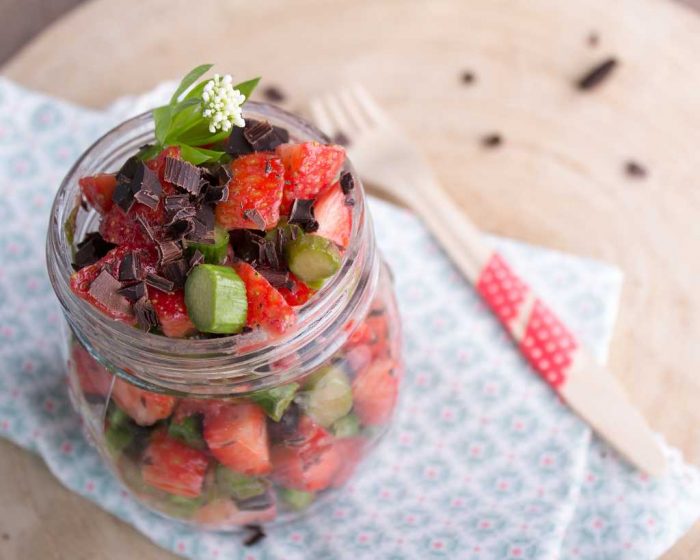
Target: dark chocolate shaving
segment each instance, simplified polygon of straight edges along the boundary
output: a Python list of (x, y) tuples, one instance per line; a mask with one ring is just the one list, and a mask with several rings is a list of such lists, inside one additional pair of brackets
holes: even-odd
[(245, 138), (255, 151), (271, 151), (278, 145), (282, 143), (277, 136), (272, 126), (268, 121), (252, 121), (251, 119), (244, 129), (243, 133)]
[(117, 314), (131, 315), (131, 306), (128, 300), (122, 295), (117, 292), (122, 286), (120, 282), (106, 270), (102, 271), (89, 286), (89, 294), (108, 309)]
[(140, 162), (140, 160), (136, 156), (132, 156), (126, 160), (126, 161), (119, 170), (116, 175), (117, 181), (122, 182), (130, 183)]
[(144, 296), (135, 303), (133, 307), (138, 326), (142, 329), (147, 332), (158, 326), (157, 314), (156, 313), (153, 304)]
[(230, 238), (230, 244), (236, 257), (249, 263), (257, 262), (260, 254), (260, 245), (264, 242), (264, 238), (261, 234), (257, 233), (253, 230), (245, 229), (237, 229), (229, 232)]
[(192, 255), (189, 260), (188, 267), (189, 267), (186, 274), (189, 275), (196, 266), (205, 262), (205, 258), (202, 252), (197, 249)]
[(319, 225), (315, 218), (313, 206), (314, 200), (310, 199), (295, 199), (293, 202), (288, 223), (298, 225), (307, 233), (318, 231)]
[(86, 235), (82, 242), (77, 244), (77, 249), (75, 257), (74, 267), (78, 270), (84, 267), (95, 263), (117, 245), (115, 245), (104, 240), (100, 233), (94, 232)]
[(161, 266), (172, 262), (182, 257), (183, 253), (183, 248), (181, 243), (176, 241), (162, 241), (157, 243), (157, 247), (159, 255), (159, 262)]
[(484, 147), (493, 148), (500, 146), (503, 142), (503, 139), (501, 135), (497, 133), (492, 133), (484, 136), (481, 140), (481, 142)]
[(170, 221), (166, 224), (166, 228), (172, 225), (176, 222), (184, 220), (190, 220), (197, 215), (197, 208), (194, 206), (184, 206), (179, 208), (171, 214)]
[(166, 278), (153, 273), (147, 273), (145, 280), (146, 284), (151, 286), (164, 292), (170, 293), (174, 291), (174, 283)]
[(164, 207), (167, 212), (175, 212), (181, 209), (186, 207), (191, 206), (190, 199), (189, 195), (185, 194), (176, 194), (167, 196), (164, 200)]
[(245, 528), (252, 533), (244, 540), (243, 544), (247, 547), (252, 546), (256, 544), (266, 537), (265, 533), (261, 526), (257, 525), (246, 525)]
[(183, 257), (172, 262), (163, 265), (162, 270), (164, 276), (173, 282), (176, 288), (184, 287), (189, 268), (188, 264)]
[(240, 127), (234, 127), (232, 132), (226, 141), (224, 149), (228, 154), (236, 157), (252, 153), (253, 149), (243, 135), (244, 129)]
[(194, 220), (190, 219), (185, 219), (172, 222), (167, 228), (168, 237), (173, 240), (181, 240), (194, 232)]
[(143, 270), (139, 253), (132, 251), (124, 256), (121, 263), (119, 273), (119, 280), (122, 282), (131, 282), (141, 280), (143, 276)]
[(142, 227), (147, 236), (153, 241), (156, 241), (156, 235), (154, 231), (151, 227), (146, 218), (141, 214), (136, 215), (136, 219)]
[(265, 99), (270, 102), (275, 103), (283, 102), (286, 98), (286, 96), (280, 88), (274, 85), (270, 85), (262, 90), (262, 94)]
[(144, 282), (140, 282), (123, 287), (117, 292), (128, 300), (133, 303), (137, 301), (146, 295), (146, 288)]
[(128, 212), (133, 206), (135, 202), (134, 195), (129, 182), (119, 182), (116, 186), (112, 196), (113, 203), (120, 207), (124, 212)]
[(610, 57), (598, 64), (584, 74), (576, 83), (577, 88), (583, 91), (592, 90), (601, 84), (610, 77), (618, 62), (614, 57)]
[(260, 266), (256, 269), (274, 288), (287, 287), (289, 282), (289, 273), (286, 271), (279, 270), (265, 266)]
[(200, 179), (201, 173), (201, 169), (188, 162), (168, 156), (165, 160), (164, 175), (164, 180), (171, 183), (179, 188), (188, 192), (193, 195), (198, 195), (201, 187)]
[(222, 186), (228, 184), (232, 177), (231, 168), (227, 165), (215, 164), (207, 167), (202, 179), (213, 186)]
[(206, 203), (213, 203), (224, 202), (228, 200), (229, 194), (229, 188), (227, 184), (221, 185), (216, 185), (208, 184), (201, 202)]
[(253, 208), (254, 209), (247, 209), (243, 211), (243, 217), (250, 221), (260, 230), (265, 230), (266, 223), (263, 217), (257, 209)]
[(341, 173), (339, 181), (341, 188), (342, 192), (347, 195), (355, 188), (354, 182), (354, 178), (350, 172), (344, 171), (346, 172)]

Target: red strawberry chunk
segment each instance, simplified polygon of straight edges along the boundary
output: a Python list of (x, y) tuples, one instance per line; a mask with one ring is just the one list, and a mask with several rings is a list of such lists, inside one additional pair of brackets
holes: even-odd
[(168, 395), (146, 391), (120, 378), (116, 378), (114, 384), (111, 396), (120, 408), (125, 412), (138, 424), (142, 426), (148, 426), (168, 417), (172, 413), (176, 403), (175, 397)]
[(331, 183), (340, 170), (345, 160), (345, 152), (342, 147), (334, 145), (325, 145), (314, 142), (299, 144), (284, 144), (277, 147), (276, 153), (281, 158), (285, 168), (285, 186), (281, 210), (282, 215), (288, 215), (294, 198), (313, 199), (320, 192)]
[(288, 304), (292, 306), (298, 306), (302, 305), (308, 301), (315, 291), (302, 282), (295, 276), (289, 272), (288, 285), (277, 288)]
[(346, 248), (349, 242), (352, 229), (352, 207), (345, 204), (345, 197), (339, 184), (337, 182), (321, 193), (314, 204), (314, 214), (319, 226), (318, 230), (315, 233), (320, 236), (324, 237), (333, 241), (342, 248)]
[(249, 217), (249, 213), (255, 209), (264, 222), (264, 229), (269, 229), (275, 226), (279, 220), (280, 214), (279, 210), (284, 186), (284, 168), (280, 159), (273, 154), (265, 153), (255, 153), (237, 158), (231, 165), (233, 177), (229, 183), (229, 196), (227, 201), (221, 202), (216, 206), (216, 218), (219, 224), (228, 229), (244, 228), (261, 230), (261, 226)]
[(99, 174), (94, 176), (83, 177), (79, 181), (79, 186), (82, 194), (90, 206), (96, 209), (99, 213), (103, 214), (109, 211), (113, 207), (112, 197), (117, 183), (115, 175), (111, 174)]
[(373, 362), (368, 368), (360, 372), (353, 382), (352, 387), (355, 411), (363, 424), (368, 425), (381, 425), (387, 423), (390, 418), (395, 406), (398, 394), (398, 378), (394, 375), (395, 363), (391, 360), (386, 359)]
[(127, 214), (118, 206), (114, 205), (107, 213), (103, 215), (99, 227), (99, 231), (104, 239), (109, 242), (119, 245), (130, 243), (137, 245), (147, 245), (150, 241), (147, 237), (142, 227), (135, 219), (135, 215), (131, 213)]
[(254, 328), (260, 327), (273, 334), (281, 334), (294, 325), (296, 320), (295, 312), (279, 291), (272, 286), (269, 282), (248, 263), (241, 261), (234, 264), (234, 268), (246, 286), (248, 305), (247, 326)]
[(153, 438), (145, 452), (141, 472), (144, 482), (154, 487), (174, 495), (191, 498), (195, 498), (201, 494), (203, 484), (209, 461), (204, 453), (190, 447), (175, 439), (167, 437), (164, 433), (157, 433)]
[(189, 316), (187, 310), (184, 297), (184, 290), (180, 289), (170, 293), (163, 292), (148, 285), (148, 290), (149, 298), (155, 310), (161, 329), (166, 336), (176, 338), (184, 338), (195, 333), (196, 329)]
[(114, 277), (118, 277), (119, 271), (123, 257), (132, 249), (128, 246), (124, 245), (115, 248), (108, 252), (102, 259), (91, 265), (84, 267), (78, 271), (74, 272), (70, 279), (71, 290), (79, 297), (85, 300), (110, 317), (132, 324), (134, 322), (134, 318), (132, 314), (119, 311), (109, 308), (90, 294), (89, 292), (91, 284), (106, 267)]
[(360, 437), (349, 437), (336, 440), (335, 446), (341, 458), (342, 462), (333, 479), (333, 487), (339, 487), (345, 484), (351, 477), (354, 473), (364, 453), (365, 440)]
[(86, 394), (92, 395), (107, 396), (109, 392), (112, 382), (112, 374), (103, 365), (96, 361), (84, 347), (79, 343), (75, 342), (72, 347), (71, 356), (73, 367), (82, 391)]
[(212, 454), (224, 465), (234, 471), (250, 475), (261, 475), (270, 472), (270, 464), (265, 414), (260, 407), (252, 403), (239, 403), (237, 404), (227, 404), (205, 414), (204, 423), (204, 438)]

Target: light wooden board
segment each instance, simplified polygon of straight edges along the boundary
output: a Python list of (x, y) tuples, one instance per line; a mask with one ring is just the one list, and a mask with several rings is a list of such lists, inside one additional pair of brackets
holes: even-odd
[[(687, 459), (700, 464), (700, 172), (697, 155), (700, 144), (700, 19), (686, 8), (663, 0), (589, 0), (584, 3), (553, 0), (393, 1), (389, 0), (273, 1), (97, 0), (63, 18), (6, 65), (4, 73), (19, 82), (96, 108), (123, 94), (141, 92), (165, 78), (175, 78), (199, 62), (210, 61), (242, 78), (261, 73), (267, 82), (283, 85), (292, 108), (308, 96), (353, 80), (364, 83), (426, 151), (443, 182), (480, 225), (488, 231), (614, 263), (626, 272), (622, 306), (609, 361), (655, 429), (683, 450)], [(172, 557), (94, 506), (62, 489), (37, 459), (3, 442), (0, 446), (0, 527), (11, 539), (0, 541), (0, 557), (11, 559), (162, 559)], [(617, 75), (595, 92), (580, 94), (570, 85), (581, 71), (610, 53), (623, 61)], [(699, 525), (665, 558), (677, 560), (700, 557)], [(627, 158), (636, 158), (651, 170), (646, 180), (630, 180), (622, 170)], [(506, 143), (498, 149), (484, 150), (478, 138), (494, 130), (503, 134)], [(464, 69), (475, 71), (477, 82), (466, 88), (458, 78)], [(596, 49), (585, 41), (591, 30), (601, 35)]]

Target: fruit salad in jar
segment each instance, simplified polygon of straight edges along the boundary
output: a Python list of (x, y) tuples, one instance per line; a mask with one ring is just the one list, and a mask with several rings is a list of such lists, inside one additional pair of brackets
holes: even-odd
[[(343, 485), (389, 425), (397, 400), (401, 373), (399, 320), (389, 275), (378, 257), (362, 190), (341, 146), (332, 145), (304, 121), (273, 107), (245, 102), (257, 80), (234, 85), (229, 76), (194, 83), (209, 67), (203, 65), (187, 76), (169, 104), (113, 130), (87, 152), (64, 182), (54, 207), (54, 224), (49, 232), (48, 259), (52, 282), (66, 313), (69, 381), (73, 400), (85, 420), (86, 431), (116, 474), (137, 499), (162, 514), (209, 529), (223, 530), (291, 518)], [(142, 145), (144, 125), (151, 141)], [(61, 273), (68, 261), (73, 271)], [(113, 169), (100, 169), (108, 161)]]

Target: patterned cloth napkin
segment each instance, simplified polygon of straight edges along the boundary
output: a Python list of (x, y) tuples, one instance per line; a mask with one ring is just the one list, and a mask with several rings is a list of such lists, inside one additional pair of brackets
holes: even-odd
[[(82, 435), (80, 423), (67, 398), (61, 354), (60, 314), (46, 276), (43, 253), (47, 218), (53, 194), (71, 163), (92, 140), (127, 114), (153, 105), (170, 88), (162, 88), (143, 99), (132, 98), (114, 105), (107, 114), (90, 111), (21, 88), (0, 77), (0, 417), (0, 435), (40, 455), (61, 483), (127, 522), (162, 547), (190, 559), (391, 559), (424, 558), (477, 559), (654, 559), (677, 540), (700, 515), (700, 471), (684, 464), (678, 452), (666, 446), (671, 469), (665, 479), (651, 480), (630, 469), (578, 419), (528, 367), (471, 288), (461, 278), (420, 223), (411, 214), (375, 200), (371, 204), (378, 241), (395, 274), (397, 292), (404, 323), (407, 375), (395, 426), (349, 487), (307, 519), (271, 529), (267, 538), (253, 548), (243, 548), (240, 536), (201, 533), (161, 518), (138, 505), (120, 487)], [(494, 240), (502, 252), (515, 263), (534, 288), (547, 295), (553, 306), (603, 360), (610, 336), (621, 283), (620, 272), (602, 264), (504, 240)]]

